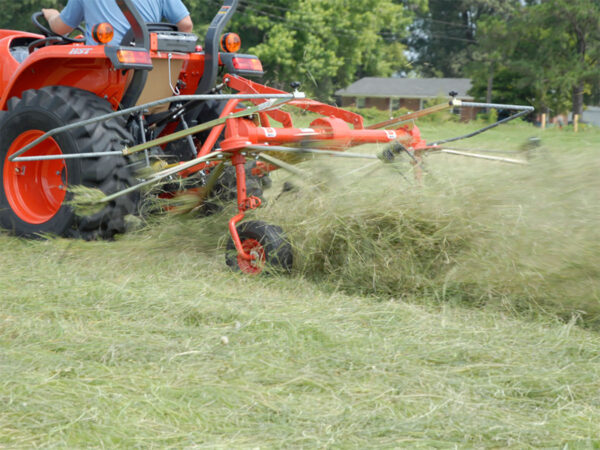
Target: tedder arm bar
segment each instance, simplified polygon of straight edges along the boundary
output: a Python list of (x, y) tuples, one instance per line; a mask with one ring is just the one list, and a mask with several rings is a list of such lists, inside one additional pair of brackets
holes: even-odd
[(460, 107), (460, 106), (467, 107), (484, 108), (503, 109), (516, 111), (531, 112), (535, 109), (533, 106), (517, 105), (507, 104), (485, 103), (471, 102), (467, 102), (456, 100), (455, 102), (455, 106)]
[(464, 102), (457, 100), (455, 102), (455, 106), (459, 107), (484, 108), (489, 108), (510, 110), (518, 112), (506, 118), (468, 134), (452, 138), (437, 141), (426, 145), (433, 147), (446, 143), (453, 142), (473, 137), (498, 126), (504, 123), (506, 123), (531, 113), (535, 108), (531, 106), (486, 103)]
[[(512, 158), (501, 157), (488, 155), (484, 155), (475, 153), (459, 151), (448, 149), (440, 148), (438, 151), (442, 153), (467, 157), (486, 160), (503, 162), (511, 164), (526, 165), (530, 164), (526, 161)], [(434, 151), (436, 149), (431, 149), (430, 151)]]
[[(95, 117), (91, 119), (77, 122), (50, 130), (10, 156), (9, 161), (14, 162), (21, 161), (19, 157), (48, 138), (67, 131), (95, 123), (104, 121), (142, 111), (155, 106), (176, 101), (201, 100), (230, 100), (234, 99), (247, 100), (258, 98), (272, 100), (256, 107), (247, 109), (235, 114), (240, 114), (239, 117), (276, 107), (298, 97), (293, 94), (246, 94), (224, 95), (183, 95), (170, 97), (146, 104)], [(196, 128), (182, 131), (185, 133), (179, 138), (196, 133), (200, 131)], [(29, 161), (36, 160), (32, 156)], [(216, 120), (226, 120), (227, 118)]]
[(153, 174), (150, 178), (135, 185), (107, 196), (93, 203), (107, 203), (117, 198), (140, 189), (143, 187), (156, 183), (161, 180), (186, 170), (197, 165), (213, 160), (223, 159), (225, 153), (218, 151), (209, 154), (205, 156), (194, 159), (175, 167), (169, 168), (157, 173)]
[(296, 148), (280, 146), (259, 146), (249, 146), (245, 149), (251, 152), (260, 152), (264, 151), (273, 152), (282, 152), (302, 154), (311, 154), (353, 159), (371, 159), (375, 160), (380, 159), (378, 156), (374, 155), (326, 150), (305, 148)]
[(421, 110), (411, 113), (405, 114), (396, 118), (393, 118), (387, 121), (382, 122), (368, 126), (367, 129), (375, 130), (398, 125), (404, 122), (411, 120), (417, 119), (421, 117), (455, 107), (454, 101), (450, 101), (450, 102), (437, 105)]

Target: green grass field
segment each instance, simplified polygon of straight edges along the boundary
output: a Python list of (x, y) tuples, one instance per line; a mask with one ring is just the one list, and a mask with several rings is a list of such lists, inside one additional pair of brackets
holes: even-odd
[[(277, 173), (265, 208), (252, 216), (284, 226), (295, 249), (296, 265), (291, 276), (247, 277), (229, 272), (224, 263), (223, 248), (228, 212), (210, 218), (174, 217), (153, 219), (145, 228), (108, 243), (61, 240), (28, 241), (0, 235), (0, 447), (165, 447), (250, 448), (299, 447), (383, 448), (424, 447), (600, 448), (600, 176), (600, 130), (585, 130), (577, 135), (561, 130), (541, 131), (519, 123), (463, 143), (462, 148), (518, 150), (527, 138), (540, 134), (544, 145), (530, 155), (530, 166), (520, 167), (440, 155), (430, 156), (424, 187), (415, 186), (408, 163), (379, 168), (359, 162), (309, 162), (302, 164), (321, 184), (290, 178), (301, 190), (277, 197), (288, 175)], [(473, 125), (426, 122), (422, 133), (433, 139), (472, 130)]]

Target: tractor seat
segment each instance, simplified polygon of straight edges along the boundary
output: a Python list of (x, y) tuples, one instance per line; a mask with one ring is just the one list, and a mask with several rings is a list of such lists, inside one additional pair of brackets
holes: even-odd
[[(178, 31), (177, 25), (170, 23), (147, 23), (148, 33), (156, 33), (157, 37), (157, 51), (190, 53), (195, 52), (198, 38), (195, 34), (182, 32)], [(130, 46), (134, 40), (132, 28), (125, 35), (121, 41), (121, 45), (126, 46)]]
[(22, 63), (29, 55), (29, 51), (28, 46), (18, 46), (12, 47), (11, 45), (10, 52), (13, 57), (17, 62)]
[(27, 38), (17, 38), (12, 40), (10, 44), (10, 52), (13, 57), (18, 63), (22, 63), (30, 55), (29, 48), (30, 44), (39, 39), (35, 38), (25, 37)]
[[(177, 32), (177, 25), (168, 23), (147, 23), (148, 31), (156, 36), (156, 48), (159, 52), (163, 52), (162, 56), (153, 58), (153, 70), (149, 72), (145, 85), (137, 101), (137, 105), (145, 104), (174, 95), (173, 88), (179, 79), (184, 60), (177, 58), (166, 57), (166, 53), (190, 53), (195, 52), (198, 38), (194, 33)], [(168, 112), (169, 105), (165, 104), (151, 109), (149, 114), (154, 115)], [(122, 40), (121, 45), (131, 45), (133, 38), (133, 31), (129, 30)], [(160, 120), (162, 116), (158, 115), (154, 120)]]

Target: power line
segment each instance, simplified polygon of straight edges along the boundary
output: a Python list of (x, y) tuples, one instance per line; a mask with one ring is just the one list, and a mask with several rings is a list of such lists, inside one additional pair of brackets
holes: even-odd
[[(306, 25), (306, 23), (295, 21), (268, 13), (249, 6), (245, 6), (244, 10), (249, 10), (254, 12), (259, 15), (267, 17), (277, 21), (281, 23), (286, 23), (288, 27), (297, 31), (308, 32), (312, 33), (316, 35), (320, 35), (319, 30)], [(333, 27), (329, 27), (333, 30), (340, 34), (345, 34), (349, 36), (354, 36), (355, 34), (350, 30)]]
[[(430, 37), (432, 38), (439, 39), (453, 40), (456, 41), (472, 43), (477, 43), (477, 41), (472, 39), (456, 37), (445, 34), (433, 33), (429, 34), (422, 36), (422, 39), (426, 39)], [(399, 40), (404, 39), (396, 33), (383, 31), (378, 34), (389, 39)]]
[[(270, 18), (281, 23), (285, 23), (292, 29), (299, 31), (312, 33), (316, 35), (321, 35), (319, 28), (312, 27), (305, 22), (298, 20), (293, 20), (288, 17), (279, 16), (266, 11), (260, 10), (248, 5), (249, 3), (258, 4), (257, 2), (252, 2), (245, 0), (241, 3), (244, 7), (244, 13), (246, 9), (259, 15)], [(329, 25), (328, 28), (332, 30), (338, 34), (355, 37), (357, 33), (351, 29), (337, 27), (333, 25)], [(282, 8), (290, 12), (297, 12), (297, 11), (285, 8)], [(212, 0), (217, 4), (220, 0)]]
[(247, 0), (243, 0), (239, 3), (243, 5), (244, 3), (249, 4), (260, 7), (264, 7), (283, 11), (288, 12), (290, 12), (295, 11), (289, 8), (286, 8), (281, 6), (263, 3), (255, 1)]
[[(256, 14), (273, 20), (279, 23), (286, 24), (287, 28), (302, 32), (308, 32), (323, 37), (319, 29), (312, 27), (305, 22), (303, 22), (269, 12), (261, 10), (249, 5), (270, 7), (276, 9), (288, 12), (298, 12), (289, 8), (281, 7), (277, 5), (270, 5), (255, 1), (249, 0), (243, 0), (239, 3), (244, 7), (243, 15), (246, 11), (251, 11)], [(437, 33), (427, 33), (425, 37), (430, 37), (437, 40), (448, 40), (472, 43), (478, 42), (472, 39), (464, 38)], [(382, 30), (377, 34), (385, 39), (399, 41), (406, 37), (391, 31)], [(356, 33), (350, 29), (331, 26), (329, 28), (338, 34), (355, 37)], [(221, 4), (220, 0), (211, 0), (217, 4)], [(433, 19), (428, 19), (431, 21), (437, 21)], [(451, 24), (451, 22), (445, 22)]]

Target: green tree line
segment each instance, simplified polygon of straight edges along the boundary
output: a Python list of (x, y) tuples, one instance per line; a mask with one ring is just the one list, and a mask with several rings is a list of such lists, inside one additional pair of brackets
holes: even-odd
[[(418, 76), (469, 77), (473, 79), (473, 93), (477, 99), (498, 102), (531, 103), (540, 109), (560, 113), (569, 110), (580, 114), (586, 103), (600, 103), (600, 0), (245, 0), (241, 0), (238, 11), (229, 28), (242, 36), (243, 51), (259, 55), (266, 70), (265, 83), (285, 89), (291, 81), (301, 81), (305, 91), (322, 99), (330, 99), (335, 90), (365, 76)], [(44, 7), (62, 7), (66, 0), (0, 0), (2, 28), (33, 30), (30, 19), (32, 13)], [(202, 36), (221, 4), (220, 0), (183, 0), (191, 11), (197, 33)]]
[(472, 78), (474, 83), (473, 93), (476, 97), (497, 102), (529, 102), (542, 111), (561, 113), (571, 110), (576, 114), (581, 114), (585, 103), (600, 104), (600, 1), (593, 0), (429, 0), (427, 11), (416, 18), (408, 41), (417, 54), (414, 60), (416, 72), (437, 76), (467, 76)]

